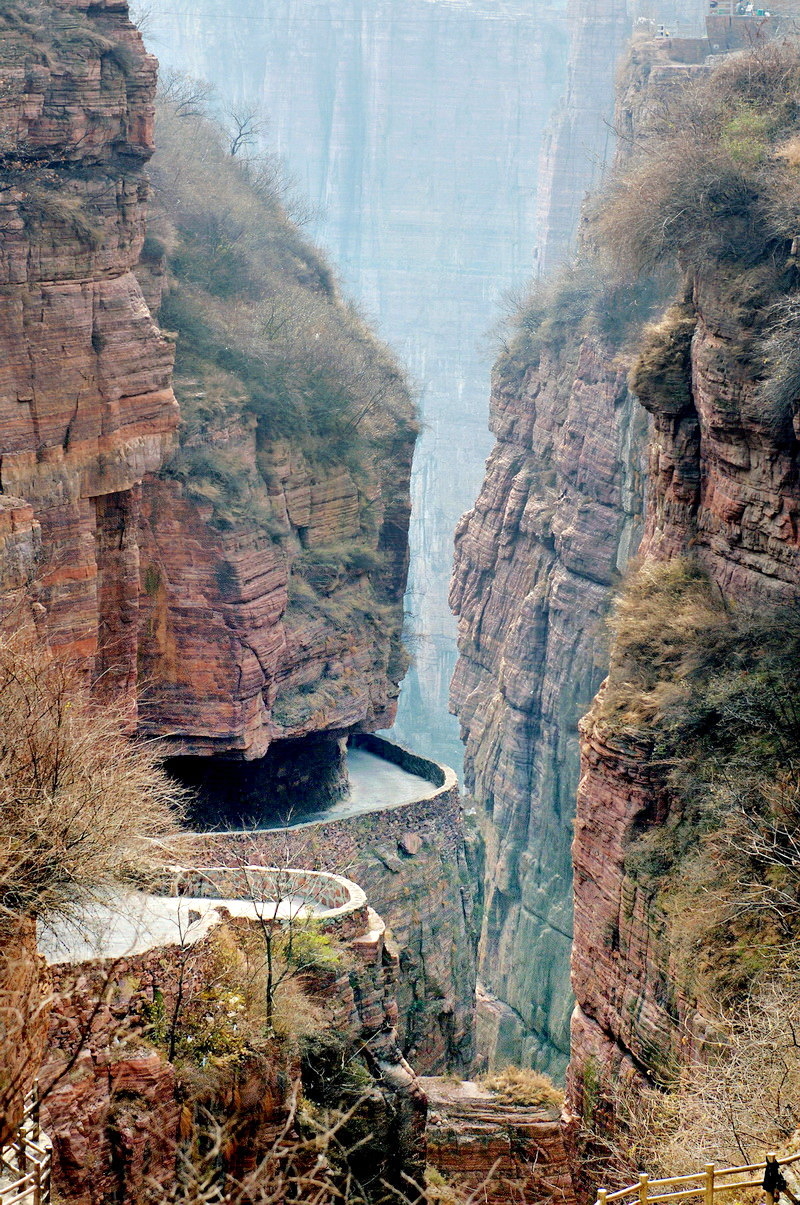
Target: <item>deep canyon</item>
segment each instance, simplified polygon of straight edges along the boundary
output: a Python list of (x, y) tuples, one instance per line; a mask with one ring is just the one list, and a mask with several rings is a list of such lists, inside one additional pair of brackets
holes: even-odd
[[(148, 899), (213, 897), (218, 917), (200, 936), (157, 943), (122, 958), (37, 956), (32, 913), (3, 913), (0, 1005), (16, 1051), (3, 1089), (4, 1138), (15, 1132), (39, 1063), (57, 1190), (66, 1201), (129, 1202), (190, 1199), (195, 1172), (254, 1201), (270, 1178), (328, 1205), (354, 1176), (370, 1205), (388, 1191), (446, 1203), (449, 1186), (499, 1202), (592, 1200), (599, 1183), (589, 1149), (625, 1125), (618, 1085), (670, 1090), (720, 1033), (719, 999), (733, 1012), (792, 929), (793, 754), (793, 610), (797, 597), (797, 63), (778, 16), (705, 14), (695, 1), (654, 10), (591, 0), (533, 13), (517, 2), (381, 0), (376, 4), (153, 5), (144, 23), (169, 85), (156, 106), (156, 65), (121, 0), (13, 0), (1, 14), (0, 593), (4, 639), (77, 667), (80, 689), (133, 740), (160, 748), (173, 778), (195, 789), (185, 832), (166, 841), (168, 872), (134, 884)], [(253, 931), (231, 901), (252, 897), (253, 862), (309, 893), (325, 878), (319, 925), (298, 936), (258, 913), (267, 984), (252, 992)], [(489, 391), (478, 343), (502, 291), (538, 275), (501, 332), (490, 386), (490, 451), (481, 401)], [(347, 758), (374, 757), (402, 776), (408, 793), (350, 804)], [(523, 1099), (472, 1075), (511, 1064), (566, 1080), (566, 1101), (544, 1080)], [(335, 265), (296, 226), (276, 155), (287, 162)], [(277, 1020), (272, 942), (281, 942), (283, 1012)], [(345, 1136), (321, 1155), (316, 1134), (333, 1123)], [(447, 696), (464, 745), (463, 785), (446, 765), (461, 760)], [(763, 926), (763, 884), (779, 921)], [(603, 202), (586, 200), (608, 172)], [(702, 924), (710, 897), (724, 903)]]

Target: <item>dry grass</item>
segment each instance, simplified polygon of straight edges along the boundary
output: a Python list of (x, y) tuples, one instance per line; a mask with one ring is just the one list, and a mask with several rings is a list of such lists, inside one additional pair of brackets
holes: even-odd
[(754, 613), (727, 603), (695, 563), (679, 560), (664, 564), (646, 564), (633, 575), (617, 603), (612, 622), (615, 637), (607, 686), (595, 705), (594, 718), (619, 737), (635, 739), (640, 749), (648, 749), (654, 782), (661, 782), (657, 822), (654, 813), (638, 816), (625, 856), (625, 874), (647, 893), (664, 919), (675, 985), (710, 1016), (737, 1009), (755, 983), (774, 974), (785, 950), (800, 940), (800, 759), (800, 694), (797, 677), (800, 649), (796, 607)]
[(665, 721), (672, 710), (688, 697), (688, 680), (700, 654), (723, 639), (728, 627), (728, 612), (720, 594), (701, 570), (690, 561), (676, 559), (666, 563), (648, 562), (632, 573), (616, 602), (610, 625), (614, 639), (606, 688), (596, 708), (596, 714), (617, 731), (631, 730), (637, 733)]
[(610, 260), (632, 275), (649, 272), (665, 261), (696, 269), (724, 262), (749, 263), (773, 254), (786, 239), (794, 237), (800, 185), (789, 148), (799, 139), (797, 99), (800, 94), (800, 55), (795, 44), (769, 44), (723, 63), (708, 77), (689, 83), (654, 114), (645, 138), (634, 148), (626, 167), (611, 183), (596, 215), (598, 234)]
[(791, 137), (777, 147), (774, 152), (775, 156), (784, 160), (787, 165), (794, 170), (800, 169), (800, 134)]
[(183, 793), (163, 771), (154, 747), (133, 742), (124, 735), (123, 717), (107, 707), (101, 710), (92, 704), (85, 679), (78, 667), (61, 664), (32, 639), (0, 638), (0, 886), (0, 920), (28, 914), (44, 917), (70, 912), (108, 886), (141, 871), (154, 860), (156, 847), (149, 848), (145, 838), (162, 839), (174, 833)]
[(628, 1183), (639, 1170), (654, 1176), (675, 1176), (714, 1162), (718, 1167), (759, 1163), (768, 1149), (787, 1154), (797, 1149), (797, 1130), (800, 1123), (800, 1049), (796, 1036), (800, 1027), (797, 951), (793, 951), (772, 976), (755, 984), (734, 1015), (720, 1021), (716, 1041), (709, 1044), (706, 1061), (687, 1064), (669, 1093), (647, 1087), (638, 1079), (621, 1080), (608, 1088), (617, 1124), (615, 1132), (600, 1139), (610, 1144), (609, 1156), (625, 1170)]
[(560, 1109), (564, 1100), (564, 1095), (553, 1083), (548, 1076), (531, 1069), (509, 1065), (496, 1072), (488, 1073), (480, 1077), (480, 1084), (496, 1095), (503, 1103), (534, 1107), (537, 1106)]
[(650, 412), (680, 414), (691, 405), (691, 366), (690, 355), (691, 343), (696, 324), (696, 316), (690, 306), (675, 304), (669, 307), (658, 323), (647, 325), (642, 334), (637, 357), (629, 375), (629, 384), (632, 391)]

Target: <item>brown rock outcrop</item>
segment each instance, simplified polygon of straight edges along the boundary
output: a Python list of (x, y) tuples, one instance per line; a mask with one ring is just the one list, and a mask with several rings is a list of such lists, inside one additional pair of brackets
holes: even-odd
[[(264, 526), (243, 522), (228, 532), (211, 523), (211, 508), (197, 503), (178, 481), (147, 477), (142, 506), (142, 596), (140, 604), (140, 672), (146, 685), (141, 710), (142, 731), (164, 737), (179, 755), (239, 751), (250, 760), (264, 755), (272, 741), (323, 732), (333, 735), (390, 726), (395, 712), (399, 672), (389, 664), (398, 634), (395, 623), (407, 572), (408, 482), (413, 439), (397, 445), (395, 458), (378, 467), (372, 502), (383, 514), (375, 545), (386, 558), (381, 582), (373, 582), (366, 571), (340, 572), (321, 598), (294, 588), (303, 571), (295, 543), (301, 530), (304, 549), (357, 543), (360, 537), (359, 490), (346, 469), (314, 473), (301, 454), (284, 441), (258, 448), (256, 424), (239, 417), (227, 425), (217, 444), (236, 453), (239, 465), (250, 467), (268, 504), (289, 535), (278, 543)], [(393, 608), (388, 631), (381, 605)]]
[(46, 1051), (49, 1005), (46, 989), (47, 979), (44, 961), (37, 951), (35, 925), (29, 920), (15, 923), (6, 922), (0, 929), (0, 1033), (3, 1045), (2, 1069), (0, 1073), (0, 1149), (14, 1137), (23, 1119), (25, 1096), (33, 1090), (38, 1071)]
[(490, 1205), (511, 1205), (516, 1202), (533, 1205), (539, 1202), (572, 1204), (575, 1200), (569, 1163), (563, 1136), (560, 1113), (557, 1109), (507, 1103), (479, 1083), (422, 1076), (420, 1083), (428, 1098), (429, 1113), (426, 1133), (429, 1163), (445, 1176), (447, 1183)]

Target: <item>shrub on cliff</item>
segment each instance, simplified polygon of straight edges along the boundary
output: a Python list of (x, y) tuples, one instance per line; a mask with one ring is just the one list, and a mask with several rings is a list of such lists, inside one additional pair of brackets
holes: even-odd
[(797, 171), (782, 149), (800, 130), (800, 55), (793, 44), (768, 44), (744, 55), (725, 60), (709, 75), (690, 82), (674, 94), (652, 120), (645, 140), (634, 149), (624, 169), (612, 180), (595, 214), (599, 239), (610, 257), (633, 275), (649, 272), (665, 262), (696, 270), (721, 262), (752, 263), (779, 250), (796, 235), (797, 200), (800, 187)]
[(72, 911), (102, 890), (140, 872), (155, 859), (145, 838), (161, 839), (174, 832), (182, 792), (161, 768), (154, 747), (132, 742), (125, 734), (124, 717), (93, 704), (80, 669), (58, 662), (35, 640), (0, 638), (0, 922), (27, 914), (43, 918)]
[(665, 564), (647, 564), (632, 576), (617, 603), (612, 623), (615, 636), (608, 681), (592, 714), (619, 735), (650, 743), (652, 762), (672, 800), (666, 820), (651, 829), (647, 816), (641, 819), (641, 835), (629, 846), (625, 869), (640, 884), (661, 897), (663, 910), (673, 923), (673, 945), (679, 974), (713, 1009), (745, 992), (755, 974), (768, 972), (786, 945), (800, 939), (800, 795), (797, 784), (800, 737), (799, 635), (796, 608), (764, 610), (758, 614), (727, 603), (698, 565), (679, 559)]
[[(179, 332), (177, 374), (201, 380), (210, 367), (233, 375), (242, 405), (258, 417), (261, 438), (288, 437), (312, 459), (343, 462), (358, 471), (366, 447), (398, 422), (414, 425), (414, 411), (402, 373), (387, 350), (375, 338), (353, 307), (343, 300), (322, 255), (304, 239), (284, 208), (274, 165), (266, 158), (247, 160), (229, 153), (220, 127), (193, 108), (164, 97), (158, 109), (158, 151), (152, 163), (157, 206), (151, 233), (166, 247), (170, 276), (161, 314), (162, 325)], [(192, 393), (180, 398), (191, 422)]]
[(629, 1183), (642, 1169), (654, 1176), (676, 1176), (714, 1161), (719, 1167), (763, 1162), (765, 1151), (790, 1152), (796, 1150), (796, 1134), (800, 1119), (800, 1048), (797, 1038), (800, 1022), (797, 952), (793, 951), (769, 980), (757, 979), (740, 1007), (717, 1028), (705, 1061), (687, 1061), (669, 1092), (648, 1088), (636, 1078), (620, 1079), (611, 1090), (617, 1124), (614, 1132), (605, 1134), (607, 1151), (628, 1171), (621, 1177)]
[(528, 367), (535, 367), (543, 355), (564, 363), (574, 361), (583, 338), (590, 334), (622, 348), (669, 294), (669, 281), (645, 276), (633, 281), (620, 279), (618, 275), (608, 270), (591, 247), (586, 246), (578, 259), (550, 277), (534, 281), (522, 298), (512, 302), (495, 369), (500, 380), (518, 380)]

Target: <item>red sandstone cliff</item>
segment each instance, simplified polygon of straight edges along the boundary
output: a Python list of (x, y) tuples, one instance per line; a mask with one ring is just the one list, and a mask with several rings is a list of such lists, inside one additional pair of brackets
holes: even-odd
[[(0, 487), (2, 494), (0, 589), (15, 624), (33, 624), (62, 654), (86, 658), (102, 697), (122, 702), (141, 731), (173, 740), (176, 752), (231, 752), (257, 759), (275, 739), (390, 725), (405, 661), (399, 644), (407, 560), (410, 461), (415, 437), (414, 411), (397, 368), (338, 295), (326, 266), (300, 241), (273, 196), (262, 202), (261, 241), (269, 218), (286, 247), (265, 290), (284, 282), (296, 305), (325, 319), (295, 339), (319, 340), (325, 350), (350, 340), (349, 381), (330, 383), (331, 398), (364, 380), (372, 391), (365, 402), (354, 391), (351, 415), (340, 421), (338, 451), (310, 455), (303, 430), (286, 438), (268, 437), (262, 421), (244, 408), (241, 384), (229, 370), (201, 380), (178, 362), (184, 458), (228, 458), (221, 500), (249, 477), (247, 502), (221, 523), (216, 506), (188, 486), (180, 468), (158, 475), (175, 449), (178, 408), (171, 384), (175, 342), (162, 336), (149, 311), (174, 284), (161, 252), (143, 251), (149, 187), (143, 167), (152, 154), (156, 63), (146, 52), (121, 0), (48, 4), (22, 0), (2, 13), (0, 152), (2, 159), (0, 294)], [(241, 308), (255, 313), (252, 279)]]
[(2, 42), (3, 92), (0, 104), (0, 149), (2, 153), (0, 355), (0, 478), (8, 533), (1, 580), (7, 604), (19, 603), (21, 587), (29, 585), (35, 621), (43, 636), (65, 654), (93, 658), (104, 691), (135, 709), (138, 584), (138, 512), (142, 475), (160, 467), (179, 416), (170, 383), (173, 351), (154, 325), (132, 270), (142, 249), (148, 185), (142, 169), (153, 150), (153, 95), (156, 67), (128, 19), (126, 5), (110, 0), (98, 3), (12, 4), (4, 9)]
[(539, 361), (527, 362), (523, 351), (496, 371), (492, 399), (492, 426), (498, 440), (476, 508), (464, 517), (458, 531), (451, 602), (459, 617), (459, 660), (451, 692), (466, 742), (465, 785), (476, 804), (486, 847), (486, 889), (480, 968), (485, 995), (480, 1008), (479, 1039), (488, 1056), (563, 1071), (569, 1048), (570, 824), (578, 778), (577, 720), (602, 679), (605, 654), (604, 617), (611, 587), (638, 537), (643, 422), (627, 389), (624, 365), (615, 362), (613, 346), (596, 334), (554, 353), (546, 348)]

